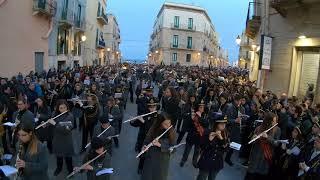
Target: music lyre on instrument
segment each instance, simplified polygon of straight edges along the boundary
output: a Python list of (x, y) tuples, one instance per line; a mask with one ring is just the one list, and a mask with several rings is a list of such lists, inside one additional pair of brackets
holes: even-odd
[(136, 157), (137, 158), (138, 158), (143, 154), (151, 147), (153, 146), (153, 142), (154, 140), (158, 140), (170, 130), (173, 126), (172, 125), (167, 129), (159, 136), (147, 145), (145, 149), (140, 152)]
[(134, 120), (151, 114), (158, 112), (157, 111), (153, 111), (153, 112), (148, 113), (134, 117), (130, 119), (123, 122), (124, 123), (126, 123)]
[(267, 133), (268, 132), (278, 125), (278, 123), (277, 123), (268, 129), (264, 131), (258, 135), (250, 141), (249, 142), (248, 144), (250, 144), (255, 141), (261, 137), (263, 133)]
[[(97, 137), (99, 137), (103, 134), (110, 128), (111, 128), (111, 124), (110, 126), (100, 133)], [(89, 143), (84, 147), (87, 148), (91, 145), (91, 142)]]
[(77, 173), (79, 172), (88, 165), (103, 155), (108, 151), (106, 150), (94, 158), (90, 160), (82, 165), (77, 169), (75, 170), (67, 176), (67, 180), (68, 179), (73, 176)]
[[(39, 125), (34, 129), (38, 129), (43, 126), (47, 124), (48, 124), (50, 119), (49, 118), (49, 120), (46, 121), (46, 122)], [(69, 111), (66, 111), (52, 118), (51, 119), (53, 119), (53, 120), (59, 117), (68, 112)]]

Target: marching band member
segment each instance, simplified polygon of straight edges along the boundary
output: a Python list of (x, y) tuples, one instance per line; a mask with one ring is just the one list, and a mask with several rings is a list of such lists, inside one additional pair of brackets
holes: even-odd
[[(62, 171), (63, 163), (63, 158), (65, 159), (68, 171), (70, 174), (73, 170), (72, 159), (72, 157), (74, 154), (73, 140), (72, 135), (73, 122), (74, 118), (72, 114), (73, 113), (68, 112), (53, 120), (54, 119), (49, 119), (50, 125), (51, 123), (54, 127), (53, 134), (53, 138), (52, 142), (53, 146), (53, 155), (54, 153), (56, 157), (57, 165), (56, 169), (54, 172), (54, 176), (57, 176)], [(55, 113), (53, 113), (53, 117), (58, 115), (67, 111), (69, 111), (68, 107), (68, 103), (64, 100), (58, 100), (56, 104), (56, 106)]]
[[(261, 133), (263, 133), (261, 138), (255, 141), (252, 147), (251, 153), (249, 159), (249, 164), (247, 173), (245, 177), (245, 180), (264, 180), (268, 179), (269, 170), (270, 170), (273, 158), (273, 154), (274, 148), (277, 145), (276, 140), (279, 140), (281, 134), (280, 130), (281, 131), (279, 127), (276, 127), (271, 130), (267, 133), (263, 132), (268, 129), (277, 123), (277, 116), (273, 113), (265, 113), (265, 117), (262, 124), (256, 128), (254, 134), (257, 135)], [(254, 135), (253, 138), (255, 137)]]
[[(110, 163), (111, 159), (109, 154), (107, 153), (98, 158), (98, 159), (86, 166), (83, 170), (87, 171), (87, 180), (108, 180), (110, 179), (110, 175), (109, 174), (105, 174), (98, 176), (96, 175), (99, 171), (104, 169), (106, 168), (110, 168)], [(83, 163), (85, 163), (92, 159), (101, 154), (105, 151), (104, 147), (104, 143), (102, 139), (98, 137), (94, 137), (92, 140), (91, 144), (91, 148), (87, 155), (85, 157), (83, 161)], [(76, 166), (75, 170), (77, 168)]]
[[(175, 137), (175, 132), (172, 127), (163, 137), (158, 140), (153, 140), (156, 138), (172, 125), (169, 115), (163, 113), (158, 115), (158, 119), (154, 123), (150, 129), (145, 139), (144, 144), (146, 145), (152, 141), (153, 145), (146, 153), (145, 156), (145, 162), (141, 176), (141, 180), (166, 180), (168, 176), (168, 172), (170, 157), (170, 153), (169, 148), (174, 145)], [(145, 146), (141, 149), (145, 149)]]
[(33, 123), (27, 122), (23, 122), (18, 125), (17, 130), (17, 134), (19, 139), (17, 156), (16, 162), (16, 166), (19, 170), (18, 174), (21, 179), (28, 180), (50, 180), (47, 173), (48, 167), (48, 150), (37, 138), (34, 131), (34, 127)]
[(320, 178), (320, 134), (319, 134), (315, 137), (314, 144), (314, 148), (308, 152), (305, 153), (302, 157), (300, 161), (299, 166), (300, 170), (304, 172), (305, 173), (301, 176), (306, 180), (319, 180)]
[(298, 173), (299, 167), (298, 165), (300, 152), (296, 150), (294, 150), (298, 148), (301, 149), (304, 145), (302, 134), (302, 133), (299, 127), (297, 125), (292, 132), (292, 135), (290, 141), (289, 139), (289, 144), (282, 143), (281, 148), (282, 151), (279, 159), (281, 171), (281, 178), (291, 180), (297, 180)]
[(178, 137), (177, 142), (178, 145), (182, 140), (185, 134), (186, 133), (188, 132), (190, 127), (192, 126), (192, 113), (194, 113), (196, 104), (196, 96), (194, 94), (190, 94), (188, 97), (188, 99), (187, 103), (183, 105), (182, 110), (182, 125), (181, 130)]
[(217, 175), (219, 172), (223, 167), (223, 159), (224, 153), (228, 143), (228, 138), (226, 129), (227, 117), (223, 118), (223, 116), (222, 116), (215, 121), (213, 129), (209, 134), (204, 137), (205, 138), (206, 138), (202, 144), (201, 145), (201, 149), (199, 159), (197, 163), (197, 167), (199, 168), (199, 173), (197, 177), (197, 180), (215, 180)]
[[(158, 117), (158, 113), (156, 113), (149, 115), (145, 116), (142, 118), (137, 119), (134, 121), (130, 122), (131, 125), (135, 127), (139, 127), (139, 133), (138, 131), (137, 141), (135, 147), (135, 149), (137, 152), (141, 150), (146, 136), (149, 130)], [(155, 97), (151, 98), (150, 99), (147, 105), (148, 105), (148, 111), (151, 112), (158, 110), (157, 109), (158, 102)], [(138, 167), (138, 174), (141, 174), (142, 172), (144, 161), (144, 157), (143, 155), (140, 159)]]
[[(81, 107), (79, 107), (82, 102), (77, 101), (73, 101), (73, 105), (72, 112), (74, 116), (75, 119), (74, 124), (74, 128), (77, 128), (77, 123), (78, 121), (80, 125), (80, 119), (83, 115), (83, 111), (82, 111)], [(80, 83), (76, 83), (74, 89), (73, 93), (72, 98), (82, 100), (86, 99), (85, 98), (85, 97), (82, 86)]]
[[(112, 97), (110, 97), (107, 102), (107, 108), (106, 106), (104, 112), (107, 112), (108, 114), (109, 120), (111, 121), (110, 123), (115, 129), (115, 133), (118, 134), (119, 134), (119, 126), (121, 115), (120, 109), (118, 105), (116, 103), (114, 98)], [(118, 137), (113, 137), (114, 143), (115, 143), (115, 147), (118, 148), (119, 146), (119, 142)]]
[[(230, 133), (230, 141), (233, 142), (240, 143), (241, 141), (240, 135), (241, 129), (240, 125), (242, 120), (239, 114), (244, 114), (244, 109), (245, 108), (241, 107), (241, 99), (242, 99), (241, 95), (237, 94), (235, 94), (233, 100), (233, 102), (228, 105), (226, 112), (227, 117), (228, 117), (230, 129), (229, 131)], [(229, 166), (233, 166), (233, 162), (231, 161), (231, 157), (233, 153), (234, 150), (230, 148), (229, 149), (225, 157), (225, 161)]]
[[(44, 98), (42, 97), (36, 100), (37, 105), (35, 108), (35, 113), (36, 117), (38, 120), (36, 123), (37, 126), (46, 121), (51, 117), (51, 110), (49, 106), (47, 106), (47, 105)], [(36, 130), (36, 134), (38, 138), (42, 143), (45, 141), (47, 142), (47, 147), (50, 153), (52, 152), (52, 137), (53, 131), (52, 126), (47, 126), (47, 127)]]
[(195, 167), (197, 163), (197, 158), (199, 154), (200, 148), (201, 139), (203, 138), (205, 131), (206, 124), (205, 123), (203, 119), (204, 118), (205, 104), (203, 100), (201, 102), (196, 105), (196, 112), (192, 114), (192, 121), (191, 126), (188, 133), (186, 141), (186, 145), (184, 151), (183, 156), (180, 163), (180, 166), (183, 167), (188, 158), (190, 152), (192, 148), (193, 145), (194, 147), (194, 152), (192, 160), (192, 163)]
[[(116, 135), (115, 128), (111, 126), (110, 121), (108, 117), (108, 113), (104, 113), (103, 117), (101, 118), (100, 119), (100, 123), (97, 124), (94, 129), (94, 137), (97, 137), (100, 133), (100, 139), (104, 142), (105, 148), (110, 155), (112, 155), (112, 141), (110, 137)], [(102, 134), (101, 134), (105, 129), (109, 129), (107, 131)]]
[(176, 110), (179, 104), (178, 96), (176, 91), (173, 86), (172, 88), (170, 85), (165, 91), (165, 98), (163, 98), (163, 100), (162, 107), (164, 112), (169, 113), (167, 114), (171, 116), (169, 117), (172, 117), (172, 124), (175, 126), (176, 123), (179, 115), (178, 111)]
[(92, 94), (89, 94), (87, 97), (87, 101), (84, 106), (82, 102), (80, 105), (81, 108), (82, 106), (83, 111), (83, 115), (80, 121), (80, 127), (83, 131), (82, 136), (82, 147), (81, 152), (82, 154), (85, 150), (85, 147), (88, 142), (87, 143), (90, 134), (90, 139), (92, 139), (93, 135), (94, 128), (99, 120), (103, 113), (100, 107), (99, 101), (96, 95)]

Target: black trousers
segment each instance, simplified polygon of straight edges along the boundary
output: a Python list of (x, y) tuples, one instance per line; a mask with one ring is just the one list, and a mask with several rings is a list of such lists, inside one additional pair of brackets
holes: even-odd
[(187, 142), (184, 150), (183, 156), (181, 162), (184, 163), (187, 161), (189, 154), (193, 146), (194, 146), (194, 151), (192, 161), (193, 166), (195, 166), (196, 168), (197, 164), (197, 160), (200, 153), (200, 146), (196, 144), (192, 144)]
[(225, 160), (227, 161), (231, 161), (231, 157), (234, 151), (232, 148), (229, 148), (227, 154), (226, 152)]
[(143, 156), (141, 156), (139, 162), (138, 166), (138, 170), (143, 170), (144, 163), (145, 161), (145, 157)]
[(217, 175), (219, 171), (213, 171), (215, 170), (211, 171), (206, 171), (199, 169), (199, 173), (197, 177), (197, 180), (215, 180)]
[(179, 144), (182, 140), (184, 136), (186, 133), (185, 131), (180, 131), (177, 141), (177, 144)]
[(244, 180), (270, 180), (268, 175), (264, 175), (255, 173), (251, 173), (247, 172), (245, 177)]
[[(64, 157), (67, 167), (67, 169), (69, 173), (73, 172), (73, 170), (72, 157)], [(60, 171), (62, 170), (63, 166), (63, 157), (58, 157), (58, 155), (56, 159), (57, 163), (57, 170)]]
[(87, 143), (88, 139), (90, 133), (90, 139), (92, 139), (94, 131), (94, 125), (89, 125), (91, 126), (88, 126), (84, 128), (83, 128), (82, 143), (82, 150), (85, 150), (85, 146), (86, 146), (88, 142)]

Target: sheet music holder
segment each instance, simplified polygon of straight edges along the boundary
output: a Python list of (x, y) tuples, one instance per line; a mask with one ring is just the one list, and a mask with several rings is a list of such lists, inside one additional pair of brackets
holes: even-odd
[(8, 165), (3, 165), (5, 166), (0, 166), (1, 171), (2, 170), (6, 177), (16, 174), (18, 171), (19, 170), (13, 167)]

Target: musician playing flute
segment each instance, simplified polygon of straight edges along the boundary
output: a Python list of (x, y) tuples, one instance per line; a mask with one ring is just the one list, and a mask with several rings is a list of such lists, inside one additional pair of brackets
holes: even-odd
[[(147, 134), (153, 123), (157, 120), (158, 116), (158, 113), (154, 113), (149, 115), (142, 117), (144, 118), (139, 118), (134, 121), (131, 121), (130, 124), (135, 127), (139, 127), (139, 132), (137, 138), (136, 146), (135, 147), (136, 151), (140, 151), (143, 145), (143, 143)], [(158, 101), (157, 100), (155, 97), (151, 97), (149, 100), (148, 104), (147, 102), (148, 109), (148, 113), (151, 112), (153, 112), (157, 110)], [(144, 162), (144, 158), (143, 155), (140, 159), (138, 167), (138, 174), (141, 174), (142, 172)]]
[(223, 164), (224, 160), (223, 159), (224, 153), (228, 144), (228, 134), (226, 129), (227, 117), (223, 117), (222, 115), (213, 123), (213, 128), (210, 133), (204, 136), (204, 140), (201, 144), (200, 147), (201, 151), (198, 162), (197, 161), (197, 166), (199, 169), (199, 173), (197, 177), (197, 180), (215, 180), (217, 175), (222, 168), (223, 170)]
[[(169, 148), (175, 144), (175, 140), (176, 134), (174, 129), (172, 128), (158, 140), (154, 140), (171, 126), (171, 118), (165, 113), (161, 113), (150, 129), (145, 139), (144, 144), (146, 145), (152, 142), (153, 146), (145, 153), (145, 163), (143, 167), (142, 175), (141, 176), (141, 180), (167, 180), (170, 157), (170, 152)], [(145, 145), (143, 151), (146, 147)]]
[[(57, 167), (54, 173), (54, 177), (55, 176), (59, 175), (62, 170), (63, 164), (63, 159), (65, 159), (67, 165), (67, 169), (70, 174), (73, 170), (72, 159), (72, 157), (74, 154), (73, 140), (72, 135), (73, 122), (74, 118), (71, 112), (68, 112), (53, 120), (54, 119), (49, 120), (50, 124), (54, 126), (52, 144), (53, 142), (53, 154), (55, 154), (56, 155)], [(56, 106), (55, 113), (53, 113), (53, 117), (54, 117), (64, 112), (69, 111), (68, 104), (65, 100), (58, 100), (56, 104)]]
[(276, 140), (280, 140), (279, 139), (281, 135), (281, 131), (280, 128), (276, 126), (268, 132), (267, 133), (263, 132), (268, 129), (277, 123), (277, 116), (273, 113), (270, 112), (266, 113), (262, 124), (255, 129), (253, 138), (257, 135), (261, 134), (262, 132), (262, 137), (253, 142), (251, 153), (249, 159), (249, 164), (247, 173), (245, 177), (245, 180), (264, 180), (269, 178), (269, 173), (272, 163), (274, 150), (277, 145)]
[[(108, 180), (110, 179), (110, 175), (109, 174), (105, 174), (98, 176), (96, 176), (96, 173), (101, 170), (106, 168), (110, 168), (110, 164), (111, 159), (109, 154), (107, 153), (109, 152), (106, 153), (88, 165), (83, 168), (81, 172), (86, 171), (87, 175), (87, 180)], [(104, 141), (102, 139), (98, 137), (94, 137), (92, 140), (90, 149), (88, 153), (89, 154), (86, 154), (83, 160), (83, 163), (85, 163), (96, 157), (101, 154), (105, 151), (104, 145)], [(77, 168), (78, 167), (74, 168), (77, 169)]]
[(48, 167), (48, 158), (49, 154), (47, 149), (37, 138), (34, 131), (34, 127), (33, 123), (27, 122), (23, 122), (18, 125), (17, 129), (17, 133), (19, 140), (17, 144), (17, 149), (18, 149), (17, 153), (15, 157), (20, 156), (12, 163), (16, 163), (16, 168), (20, 170), (18, 173), (20, 178), (24, 180), (50, 180), (47, 173)]
[(88, 138), (92, 139), (94, 130), (94, 128), (98, 122), (98, 121), (102, 115), (103, 112), (102, 111), (100, 107), (99, 101), (97, 96), (93, 94), (89, 94), (87, 97), (87, 102), (83, 103), (86, 105), (81, 104), (81, 106), (83, 109), (83, 116), (80, 121), (80, 127), (83, 131), (82, 136), (82, 145), (81, 152), (82, 154), (85, 150), (85, 146), (86, 146), (88, 142)]
[[(100, 135), (100, 139), (104, 142), (105, 148), (110, 155), (112, 155), (112, 139), (109, 137), (116, 135), (115, 128), (111, 126), (110, 121), (108, 117), (108, 113), (106, 112), (100, 120), (100, 123), (97, 124), (94, 129), (94, 137), (96, 137), (99, 135)], [(100, 134), (104, 131), (106, 131), (102, 134)], [(106, 130), (107, 129), (109, 130)]]

